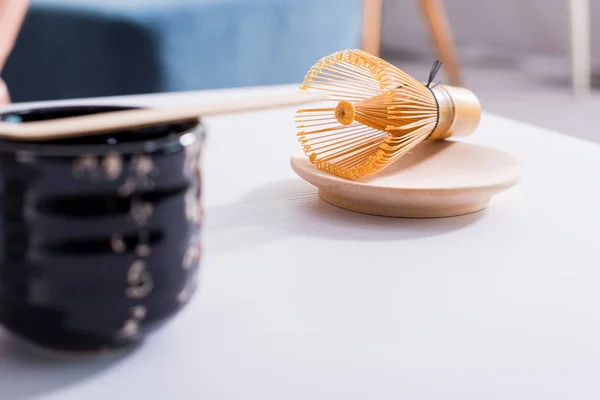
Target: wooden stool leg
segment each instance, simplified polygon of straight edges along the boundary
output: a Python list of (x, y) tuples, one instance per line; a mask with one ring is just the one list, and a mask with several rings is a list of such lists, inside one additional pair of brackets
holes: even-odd
[(589, 0), (569, 0), (570, 10), (571, 46), (572, 74), (572, 86), (575, 94), (586, 94), (590, 92), (591, 88), (591, 68), (590, 45), (590, 9)]
[(462, 86), (462, 80), (452, 33), (443, 6), (439, 0), (420, 0), (420, 5), (428, 24), (432, 38), (435, 43), (440, 59), (449, 78), (449, 83), (454, 86)]
[(381, 36), (381, 28), (382, 0), (364, 0), (363, 29), (363, 50), (375, 56), (380, 56)]

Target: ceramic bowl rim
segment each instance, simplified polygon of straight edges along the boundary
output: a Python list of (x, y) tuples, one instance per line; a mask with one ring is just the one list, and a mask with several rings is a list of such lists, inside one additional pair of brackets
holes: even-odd
[[(102, 155), (114, 152), (126, 154), (145, 153), (159, 153), (163, 151), (169, 151), (175, 148), (184, 148), (198, 141), (204, 135), (205, 131), (200, 117), (192, 128), (186, 129), (160, 137), (147, 140), (139, 140), (116, 144), (54, 144), (50, 141), (46, 142), (30, 142), (0, 139), (0, 154), (12, 153), (23, 156), (58, 157), (78, 157), (84, 154)], [(24, 107), (0, 112), (0, 117), (11, 115), (22, 115), (38, 111), (67, 110), (96, 109), (127, 110), (145, 108), (140, 106), (113, 104), (83, 104), (79, 105), (57, 105)]]

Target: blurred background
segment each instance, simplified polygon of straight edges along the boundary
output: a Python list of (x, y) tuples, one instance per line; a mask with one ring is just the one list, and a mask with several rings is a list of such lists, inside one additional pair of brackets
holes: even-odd
[(600, 107), (600, 40), (591, 40), (600, 35), (600, 2), (584, 0), (273, 0), (30, 0), (29, 9), (15, 47), (2, 72), (14, 102), (268, 85), (300, 82), (311, 65), (321, 57), (345, 48), (363, 48), (386, 59), (421, 80), (426, 80), (433, 62), (440, 57), (444, 64), (438, 79), (445, 83), (464, 85), (474, 91), (481, 99), (484, 110), (587, 139), (600, 141), (600, 136), (592, 132)]

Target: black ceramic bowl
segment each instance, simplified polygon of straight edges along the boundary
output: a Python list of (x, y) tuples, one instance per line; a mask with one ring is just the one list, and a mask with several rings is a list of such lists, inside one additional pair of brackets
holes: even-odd
[[(92, 351), (118, 348), (137, 343), (186, 304), (195, 290), (200, 258), (200, 227), (202, 222), (200, 160), (204, 131), (200, 121), (195, 121), (105, 135), (35, 143), (0, 142), (0, 323), (8, 330), (26, 340), (47, 348), (71, 351)], [(41, 120), (123, 109), (119, 107), (77, 107), (36, 109), (0, 114), (0, 120)]]

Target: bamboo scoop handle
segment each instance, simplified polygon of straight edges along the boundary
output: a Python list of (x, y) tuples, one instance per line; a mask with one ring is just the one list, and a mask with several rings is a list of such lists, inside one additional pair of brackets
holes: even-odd
[(325, 95), (319, 93), (303, 92), (299, 91), (294, 93), (250, 98), (219, 101), (202, 105), (168, 109), (139, 109), (119, 111), (41, 121), (18, 123), (0, 122), (0, 138), (24, 141), (49, 140), (112, 132), (127, 129), (146, 127), (159, 124), (189, 121), (203, 117), (290, 106), (321, 101), (327, 99)]

